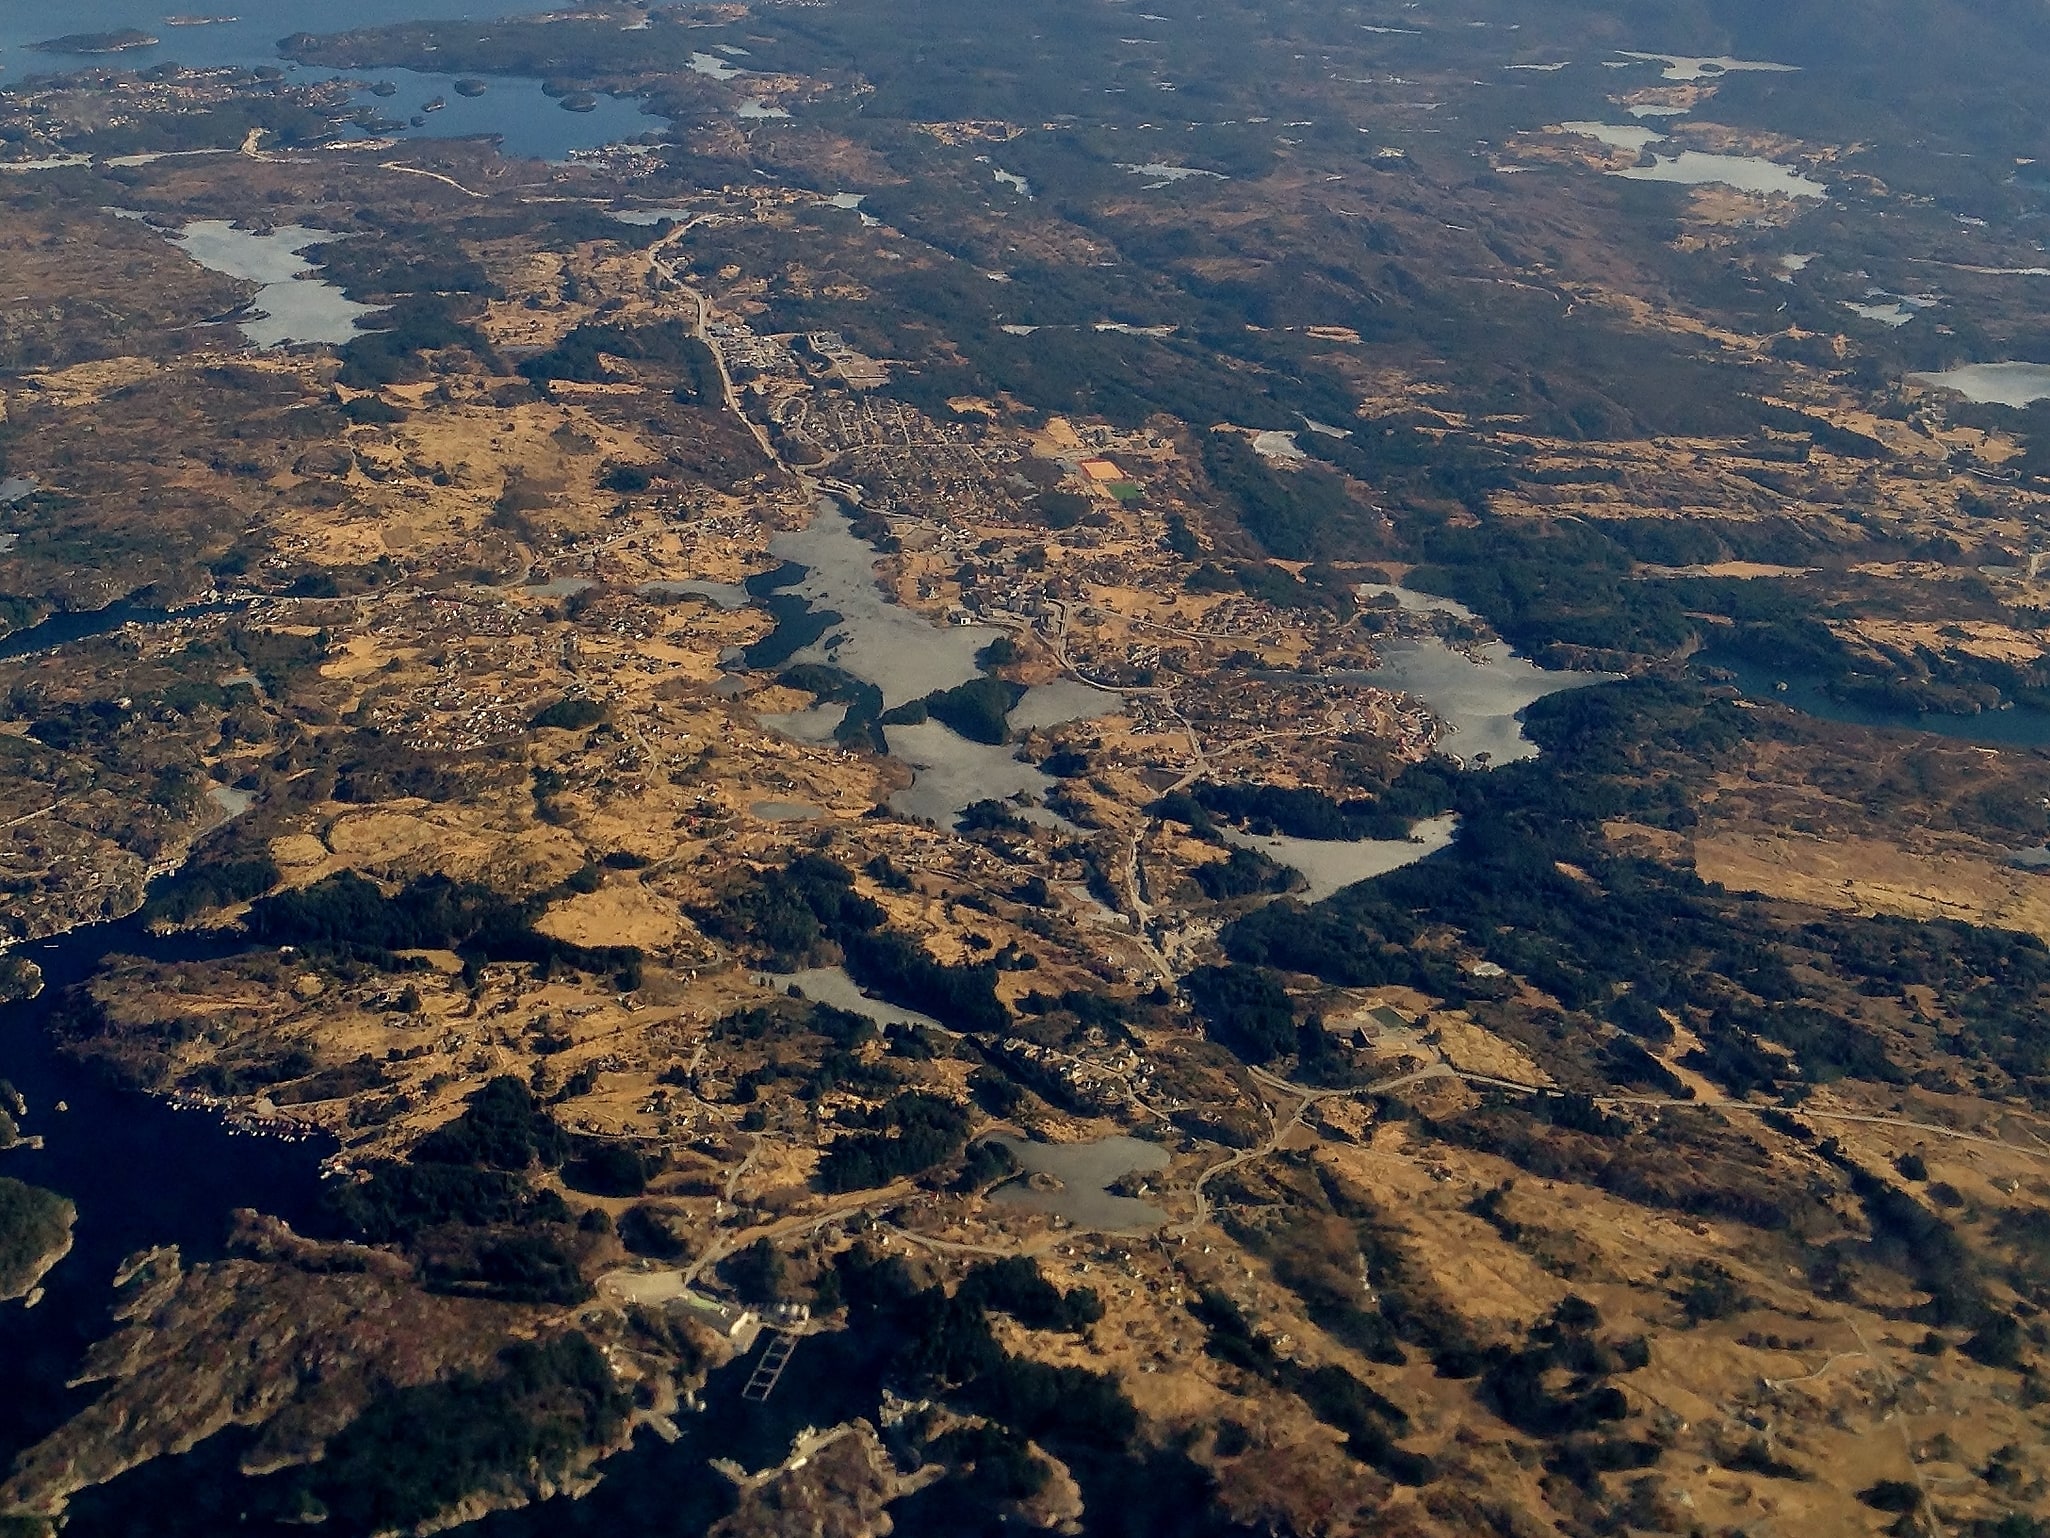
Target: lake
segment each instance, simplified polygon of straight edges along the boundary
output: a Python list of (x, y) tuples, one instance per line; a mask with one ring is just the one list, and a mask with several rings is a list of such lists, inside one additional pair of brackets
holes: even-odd
[(310, 227), (286, 226), (260, 233), (238, 229), (227, 220), (200, 220), (169, 236), (199, 265), (211, 271), (261, 285), (239, 327), (254, 346), (265, 349), (296, 344), (346, 342), (363, 329), (363, 318), (381, 313), (377, 308), (346, 299), (339, 286), (320, 278), (317, 266), (301, 258), (304, 250), (345, 237)]
[(780, 591), (803, 601), (813, 612), (832, 611), (841, 617), (819, 640), (792, 653), (790, 661), (826, 663), (881, 689), (886, 709), (955, 686), (979, 675), (975, 654), (1007, 633), (986, 625), (937, 626), (883, 594), (876, 581), (877, 551), (853, 532), (846, 514), (836, 502), (821, 497), (811, 521), (803, 530), (777, 535), (769, 552), (780, 560), (804, 566), (804, 576)]
[(1304, 876), (1307, 885), (1294, 895), (1306, 903), (1317, 903), (1345, 888), (1418, 862), (1452, 845), (1459, 819), (1449, 814), (1415, 823), (1407, 840), (1319, 840), (1280, 835), (1259, 835), (1227, 827), (1219, 831), (1232, 845), (1252, 849)]
[(833, 743), (847, 713), (845, 705), (826, 703), (793, 712), (760, 713), (757, 718), (762, 725), (796, 741), (815, 746)]
[[(168, 61), (194, 66), (282, 64), (275, 47), (280, 39), (298, 32), (326, 32), (415, 21), (471, 17), (482, 19), (549, 10), (548, 0), (501, 0), (481, 6), (472, 0), (354, 0), (342, 9), (324, 0), (262, 0), (197, 8), (202, 12), (234, 13), (236, 19), (200, 26), (167, 27), (163, 0), (69, 0), (63, 5), (16, 3), (0, 6), (0, 85), (29, 73), (57, 72), (110, 61), (140, 71)], [(30, 45), (57, 34), (110, 32), (137, 29), (161, 40), (157, 46), (91, 58), (35, 52)]]
[(1746, 192), (1795, 198), (1820, 199), (1828, 197), (1828, 187), (1784, 166), (1757, 157), (1725, 155), (1688, 150), (1674, 157), (1654, 156), (1654, 164), (1611, 171), (1607, 174), (1627, 179), (1673, 183), (1683, 185), (1724, 185)]
[(1032, 686), (1005, 718), (1014, 730), (1023, 731), (1047, 728), (1077, 720), (1094, 719), (1115, 713), (1122, 708), (1122, 699), (1118, 694), (1072, 679), (1065, 678), (1048, 684)]
[(1222, 180), (1228, 179), (1224, 174), (1202, 169), (1161, 163), (1133, 164), (1120, 163), (1118, 168), (1132, 174), (1152, 178), (1144, 190), (1153, 190), (1187, 180), (1202, 178)]
[[(900, 814), (949, 828), (967, 806), (986, 799), (1004, 800), (1021, 793), (1040, 798), (1056, 783), (1035, 765), (1019, 760), (1011, 746), (985, 744), (965, 739), (940, 723), (930, 720), (915, 725), (884, 728), (891, 755), (913, 767), (914, 784), (889, 796), (889, 806)], [(1053, 814), (1037, 808), (1020, 810), (1029, 819), (1059, 823)]]
[(1663, 79), (1678, 82), (1698, 82), (1733, 72), (1762, 72), (1785, 73), (1798, 72), (1800, 67), (1766, 61), (1747, 60), (1726, 56), (1687, 56), (1626, 50), (1617, 50), (1623, 58), (1640, 62), (1655, 62), (1665, 66), (1662, 72)]
[[(1439, 739), (1436, 750), (1468, 769), (1536, 756), (1537, 748), (1522, 732), (1522, 712), (1535, 701), (1558, 692), (1617, 680), (1621, 675), (1596, 672), (1542, 669), (1495, 641), (1462, 653), (1435, 636), (1418, 639), (1391, 638), (1380, 644), (1381, 658), (1373, 668), (1338, 675), (1411, 695), (1424, 703), (1448, 729), (1451, 737)], [(1455, 600), (1391, 584), (1367, 583), (1354, 587), (1359, 599), (1392, 598), (1401, 611), (1418, 614), (1445, 614), (1478, 627), (1485, 624), (1475, 612)]]
[(1418, 640), (1390, 639), (1381, 643), (1381, 659), (1375, 667), (1341, 675), (1419, 698), (1450, 731), (1437, 743), (1437, 751), (1469, 768), (1535, 757), (1539, 749), (1523, 734), (1521, 714), (1530, 704), (1551, 694), (1615, 680), (1616, 674), (1544, 670), (1497, 641), (1476, 647), (1470, 656), (1433, 637)]
[(1938, 301), (1928, 296), (1896, 296), (1874, 291), (1864, 301), (1842, 301), (1843, 307), (1861, 317), (1896, 329), (1911, 322), (1922, 309), (1933, 307)]
[[(980, 677), (976, 655), (1008, 631), (980, 624), (939, 626), (893, 600), (877, 585), (877, 551), (854, 533), (845, 510), (830, 498), (820, 498), (807, 528), (775, 537), (769, 551), (787, 566), (773, 578), (756, 578), (752, 588), (782, 621), (778, 635), (817, 636), (790, 652), (772, 643), (763, 654), (775, 663), (823, 663), (880, 689), (886, 709)], [(913, 784), (889, 797), (889, 805), (899, 813), (949, 828), (965, 807), (982, 799), (1042, 795), (1056, 783), (1035, 766), (1016, 759), (1014, 747), (969, 741), (935, 720), (884, 728), (891, 755), (913, 768)], [(1016, 731), (1107, 715), (1120, 707), (1119, 696), (1072, 679), (1030, 688), (1006, 719)], [(762, 715), (761, 723), (798, 741), (819, 744), (831, 741), (847, 712), (842, 704), (823, 703), (804, 710)], [(1022, 813), (1033, 820), (1059, 822), (1049, 812), (1029, 808)]]
[(1059, 1190), (1036, 1190), (1023, 1178), (1007, 1182), (990, 1194), (995, 1204), (1062, 1217), (1077, 1227), (1102, 1232), (1135, 1232), (1156, 1228), (1168, 1220), (1165, 1211), (1144, 1200), (1110, 1194), (1107, 1187), (1128, 1173), (1165, 1170), (1170, 1162), (1168, 1151), (1157, 1143), (1121, 1135), (1077, 1144), (1054, 1144), (999, 1134), (988, 1139), (1008, 1149), (1026, 1174), (1047, 1174), (1061, 1183)]
[(1578, 136), (1592, 138), (1609, 147), (1638, 152), (1650, 144), (1667, 140), (1668, 134), (1640, 126), (1614, 125), (1591, 121), (1570, 121), (1559, 124), (1561, 131)]
[(1355, 594), (1363, 600), (1378, 598), (1392, 598), (1401, 610), (1414, 613), (1446, 613), (1471, 621), (1478, 621), (1478, 616), (1464, 605), (1454, 600), (1392, 584), (1378, 583), (1362, 583), (1355, 586)]
[[(1613, 170), (1605, 174), (1636, 180), (1660, 181), (1684, 185), (1723, 185), (1747, 192), (1796, 198), (1824, 198), (1830, 189), (1793, 170), (1761, 158), (1685, 150), (1674, 156), (1652, 155), (1652, 164)], [(1608, 148), (1638, 153), (1670, 136), (1650, 127), (1612, 124), (1597, 121), (1568, 121), (1557, 125), (1561, 132), (1596, 140)]]
[[(589, 112), (571, 112), (545, 93), (539, 80), (524, 77), (476, 76), (487, 84), (483, 94), (469, 98), (451, 89), (453, 77), (396, 68), (336, 71), (324, 67), (305, 71), (310, 78), (344, 77), (368, 83), (353, 96), (355, 104), (379, 114), (379, 136), (403, 139), (497, 136), (505, 155), (562, 162), (574, 150), (589, 149), (667, 130), (668, 120), (647, 113), (633, 100), (598, 93)], [(379, 96), (369, 87), (380, 83), (398, 87), (395, 95)], [(437, 99), (444, 105), (424, 115), (422, 108)], [(410, 122), (416, 115), (424, 118), (417, 126)]]
[(842, 966), (803, 969), (792, 973), (766, 974), (768, 982), (780, 992), (795, 988), (803, 998), (863, 1016), (879, 1026), (912, 1025), (945, 1031), (945, 1027), (935, 1018), (917, 1011), (893, 1005), (864, 993)]
[(1779, 703), (1820, 719), (1873, 728), (1922, 731), (1948, 738), (1991, 746), (2018, 747), (2050, 747), (2050, 711), (2020, 707), (1963, 716), (1890, 711), (1836, 698), (1826, 691), (1819, 676), (1765, 666), (1735, 653), (1712, 647), (1695, 655), (1694, 662), (1730, 673), (1739, 691), (1748, 698)]
[(36, 624), (0, 636), (0, 661), (53, 649), (121, 629), (127, 625), (159, 625), (181, 617), (216, 612), (240, 606), (247, 600), (199, 605), (177, 610), (137, 604), (123, 599), (96, 610), (58, 611)]
[(1956, 392), (1975, 404), (1995, 404), (2020, 409), (2038, 400), (2050, 399), (2050, 364), (2011, 361), (1962, 365), (1942, 372), (1912, 373), (1906, 377), (1917, 383)]

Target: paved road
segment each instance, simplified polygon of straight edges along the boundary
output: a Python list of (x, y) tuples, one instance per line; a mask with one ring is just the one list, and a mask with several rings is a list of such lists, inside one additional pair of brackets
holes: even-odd
[(766, 428), (752, 420), (742, 408), (722, 347), (710, 331), (711, 308), (708, 297), (681, 277), (662, 252), (701, 222), (705, 216), (695, 214), (666, 235), (648, 254), (652, 268), (690, 299), (695, 307), (695, 334), (713, 356), (722, 383), (723, 403), (755, 440), (767, 460), (783, 472), (799, 480), (809, 493), (816, 488), (812, 478), (787, 464), (775, 448)]
[(1163, 1229), (1163, 1234), (1185, 1235), (1209, 1220), (1209, 1203), (1204, 1188), (1216, 1176), (1277, 1151), (1284, 1136), (1299, 1123), (1304, 1111), (1321, 1100), (1349, 1096), (1387, 1093), (1427, 1079), (1465, 1077), (1442, 1063), (1388, 1078), (1368, 1086), (1354, 1088), (1316, 1089), (1294, 1084), (1260, 1068), (1249, 1068), (1249, 1074), (1264, 1086), (1296, 1101), (1285, 1118), (1271, 1119), (1269, 1137), (1263, 1145), (1238, 1152), (1206, 1168), (1196, 1180), (1191, 1191), (1197, 1207), (1191, 1218)]
[(855, 1215), (869, 1207), (900, 1199), (910, 1194), (915, 1187), (906, 1179), (886, 1187), (861, 1193), (859, 1198), (821, 1212), (803, 1214), (750, 1228), (716, 1241), (680, 1272), (682, 1286), (689, 1286), (707, 1268), (762, 1239), (774, 1239), (809, 1230), (815, 1230)]

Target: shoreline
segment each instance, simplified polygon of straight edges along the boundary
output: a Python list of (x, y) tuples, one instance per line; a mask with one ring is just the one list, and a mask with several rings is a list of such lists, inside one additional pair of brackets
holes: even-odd
[(60, 1240), (52, 1247), (28, 1263), (19, 1280), (10, 1284), (0, 1277), (0, 1303), (28, 1300), (25, 1306), (32, 1307), (40, 1294), (42, 1282), (56, 1266), (72, 1252), (76, 1241), (77, 1208), (74, 1201), (31, 1185), (30, 1190), (41, 1192), (59, 1202), (62, 1214), (63, 1231)]

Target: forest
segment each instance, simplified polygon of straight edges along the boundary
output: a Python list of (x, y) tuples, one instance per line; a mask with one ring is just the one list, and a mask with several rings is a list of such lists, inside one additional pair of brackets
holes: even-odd
[[(1029, 1439), (1063, 1461), (1093, 1510), (1125, 1512), (1121, 1529), (1139, 1538), (1214, 1538), (1240, 1530), (1213, 1506), (1214, 1485), (1181, 1447), (1152, 1447), (1142, 1435), (1138, 1413), (1113, 1377), (1080, 1367), (1051, 1365), (1005, 1351), (989, 1326), (990, 1311), (1010, 1313), (1025, 1327), (1087, 1332), (1095, 1310), (1073, 1289), (1056, 1306), (1014, 1266), (994, 1275), (978, 1265), (951, 1296), (941, 1284), (921, 1285), (902, 1258), (859, 1246), (836, 1257), (836, 1266), (853, 1328), (896, 1342), (885, 1381), (902, 1395), (938, 1399), (960, 1413), (982, 1417), (1010, 1438)], [(962, 1508), (975, 1486), (957, 1468), (944, 1483), (911, 1499), (897, 1515), (909, 1531), (983, 1531), (991, 1516), (986, 1506)], [(957, 1442), (934, 1449), (934, 1456), (949, 1462), (976, 1448), (974, 1443)]]
[(413, 1258), (426, 1285), (433, 1290), (511, 1302), (574, 1304), (591, 1295), (582, 1264), (596, 1233), (575, 1223), (564, 1199), (537, 1179), (562, 1167), (573, 1152), (572, 1142), (521, 1081), (501, 1075), (471, 1096), (461, 1115), (419, 1139), (407, 1160), (372, 1163), (365, 1179), (336, 1186), (326, 1197), (326, 1225), (335, 1236), (398, 1246)]
[[(1475, 954), (1530, 980), (1568, 1009), (1606, 1020), (1622, 1033), (1646, 1029), (1647, 1004), (1678, 1011), (1704, 1043), (1687, 1061), (1738, 1095), (1847, 1076), (1896, 1083), (1905, 1074), (1898, 1047), (1843, 1011), (1839, 991), (1803, 981), (1795, 963), (1822, 968), (1850, 987), (1918, 981), (1941, 987), (1963, 1028), (1952, 1048), (1996, 1066), (2034, 1099), (2050, 1093), (2044, 1069), (2050, 1042), (2050, 952), (2032, 936), (1956, 923), (1831, 916), (1786, 933), (1745, 899), (1725, 895), (1687, 870), (1616, 853), (1599, 831), (1609, 817), (1683, 827), (1690, 818), (1687, 786), (1740, 740), (1747, 724), (1725, 699), (1685, 685), (1642, 681), (1549, 697), (1530, 710), (1528, 728), (1543, 756), (1454, 782), (1462, 834), (1450, 851), (1307, 907), (1286, 898), (1232, 922), (1221, 939), (1238, 967), (1303, 972), (1344, 987), (1404, 983), (1455, 1003), (1487, 1000), (1489, 987), (1424, 939), (1449, 931)], [(1207, 977), (1198, 1004), (1228, 1046), (1255, 1053), (1286, 1050), (1279, 1005), (1246, 974)]]
[(733, 883), (718, 902), (695, 915), (710, 935), (754, 948), (780, 971), (839, 960), (857, 983), (887, 1001), (918, 1010), (968, 1033), (1002, 1029), (1010, 1015), (995, 994), (996, 969), (993, 963), (945, 964), (935, 961), (916, 939), (885, 926), (883, 909), (854, 890), (852, 873), (825, 856), (801, 852), (783, 867), (750, 873)]
[(488, 1372), (463, 1372), (442, 1381), (387, 1389), (329, 1442), (322, 1460), (269, 1478), (256, 1497), (261, 1504), (354, 1537), (415, 1527), (476, 1493), (521, 1491), (539, 1478), (559, 1479), (593, 1448), (607, 1446), (623, 1432), (630, 1403), (602, 1353), (581, 1333), (573, 1330), (541, 1341), (509, 1345)]
[(252, 904), (243, 923), (249, 938), (267, 944), (289, 944), (324, 953), (364, 958), (390, 969), (399, 950), (442, 947), (482, 961), (526, 962), (546, 968), (560, 966), (597, 974), (616, 972), (623, 987), (631, 985), (640, 968), (641, 952), (632, 946), (585, 947), (557, 940), (532, 927), (548, 903), (564, 893), (546, 892), (517, 903), (484, 886), (437, 875), (419, 877), (391, 895), (353, 871), (341, 871), (307, 888), (282, 892)]
[(882, 1187), (904, 1177), (922, 1173), (957, 1156), (965, 1146), (970, 1123), (967, 1113), (955, 1102), (923, 1092), (909, 1091), (892, 1098), (858, 1124), (868, 1130), (843, 1133), (828, 1145), (820, 1161), (816, 1181), (820, 1190), (836, 1193)]

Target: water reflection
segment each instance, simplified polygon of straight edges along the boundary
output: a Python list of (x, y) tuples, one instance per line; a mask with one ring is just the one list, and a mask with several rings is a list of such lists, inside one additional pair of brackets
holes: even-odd
[[(496, 137), (505, 155), (561, 162), (572, 153), (667, 130), (668, 120), (651, 115), (631, 99), (601, 94), (582, 99), (577, 110), (566, 110), (561, 99), (549, 96), (537, 79), (499, 76), (484, 78), (484, 92), (467, 96), (453, 88), (452, 77), (395, 67), (318, 73), (363, 84), (352, 99), (357, 107), (375, 115), (377, 134), (401, 138)], [(378, 94), (379, 85), (397, 88), (390, 94)]]
[(2050, 747), (2050, 712), (2022, 706), (1967, 715), (1935, 714), (1888, 710), (1832, 696), (1820, 675), (1765, 665), (1738, 653), (1712, 648), (1695, 655), (1695, 664), (1725, 673), (1745, 697), (1776, 702), (1824, 720), (1882, 729), (1913, 730), (1984, 745)]

